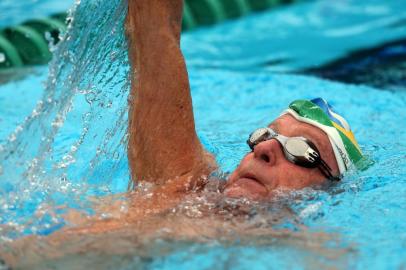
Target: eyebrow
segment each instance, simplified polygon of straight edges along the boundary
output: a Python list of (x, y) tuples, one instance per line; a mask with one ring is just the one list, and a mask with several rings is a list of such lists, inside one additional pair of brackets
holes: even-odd
[[(313, 142), (321, 153), (327, 150), (328, 152), (328, 146), (329, 144), (324, 143), (324, 141), (316, 138), (320, 137), (319, 136), (318, 132), (316, 132), (308, 127), (308, 126), (304, 127), (302, 126), (298, 126), (294, 128), (293, 132), (294, 136), (301, 136), (306, 138)], [(271, 127), (278, 133), (279, 133), (281, 124), (277, 121), (270, 123), (270, 127)]]
[[(294, 131), (294, 136), (302, 136), (307, 138), (314, 143), (320, 152), (321, 155), (324, 160), (331, 166), (330, 162), (325, 159), (328, 155), (329, 152), (333, 151), (333, 150), (329, 139), (327, 135), (327, 140), (321, 139), (316, 139), (319, 137), (319, 133), (312, 129), (309, 129), (309, 127), (296, 127)], [(273, 129), (278, 133), (280, 133), (280, 130), (281, 124), (279, 121), (275, 121), (271, 123), (267, 126)], [(325, 136), (326, 134), (320, 130), (320, 132), (324, 133)], [(333, 155), (334, 157), (334, 152)]]
[[(296, 137), (297, 136), (301, 136), (305, 137), (315, 144), (319, 151), (323, 152), (327, 150), (328, 150), (328, 145), (330, 144), (326, 144), (320, 140), (316, 139), (318, 134), (313, 131), (312, 131), (307, 128), (303, 127), (296, 127), (294, 131)], [(268, 127), (272, 128), (274, 130), (278, 133), (280, 132), (280, 128), (281, 124), (277, 121), (276, 121), (269, 123)]]
[(299, 128), (297, 131), (296, 129), (295, 132), (298, 131), (302, 134), (299, 136), (302, 136), (308, 139), (315, 144), (318, 149), (320, 152), (320, 154), (324, 154), (322, 153), (329, 150), (328, 147), (329, 144), (325, 143), (324, 140), (318, 139), (316, 138), (318, 137), (315, 132), (310, 131), (309, 129)]
[(272, 122), (267, 126), (270, 127), (274, 130), (279, 133), (279, 129), (280, 125), (276, 120), (276, 122)]

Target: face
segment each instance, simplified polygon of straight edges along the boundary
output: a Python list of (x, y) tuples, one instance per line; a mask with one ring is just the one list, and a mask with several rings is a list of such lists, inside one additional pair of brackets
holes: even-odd
[[(224, 191), (225, 195), (229, 197), (243, 197), (255, 200), (261, 200), (271, 197), (273, 193), (276, 189), (286, 189), (290, 190), (299, 189), (310, 186), (323, 184), (326, 177), (322, 174), (318, 168), (307, 168), (301, 167), (292, 163), (285, 158), (282, 147), (276, 139), (273, 139), (262, 142), (255, 146), (254, 151), (249, 153), (244, 157), (235, 171), (231, 174)], [(290, 115), (283, 115), (268, 126), (280, 134), (289, 137), (295, 137), (299, 136), (307, 138), (315, 144), (319, 151), (323, 160), (331, 167), (333, 175), (338, 175), (338, 166), (331, 146), (327, 135), (321, 130), (311, 125), (300, 122)]]

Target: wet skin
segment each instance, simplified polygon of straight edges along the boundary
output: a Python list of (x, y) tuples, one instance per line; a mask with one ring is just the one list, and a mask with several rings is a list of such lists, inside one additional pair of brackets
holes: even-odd
[[(292, 163), (285, 158), (282, 148), (278, 141), (274, 139), (262, 142), (255, 147), (253, 152), (248, 153), (241, 161), (239, 165), (229, 178), (224, 193), (227, 197), (244, 197), (255, 200), (262, 200), (271, 197), (276, 189), (283, 189), (287, 190), (298, 189), (323, 184), (324, 181), (328, 181), (318, 168), (307, 168), (301, 167)], [(338, 166), (333, 151), (326, 134), (319, 129), (311, 125), (297, 121), (295, 118), (289, 115), (283, 115), (268, 126), (277, 132), (288, 137), (302, 136), (308, 139), (314, 143), (320, 152), (321, 156), (332, 169), (333, 175), (338, 175)]]

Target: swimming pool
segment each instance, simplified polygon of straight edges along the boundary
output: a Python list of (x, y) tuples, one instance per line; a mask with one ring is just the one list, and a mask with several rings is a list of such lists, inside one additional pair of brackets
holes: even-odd
[[(387, 46), (360, 58), (345, 58), (350, 52), (378, 47), (405, 39), (406, 1), (347, 1), (333, 4), (322, 1), (307, 2), (255, 15), (239, 20), (184, 34), (182, 44), (189, 70), (198, 133), (207, 148), (214, 153), (223, 171), (231, 171), (246, 151), (245, 139), (252, 130), (269, 122), (293, 99), (323, 96), (348, 118), (363, 150), (375, 163), (366, 171), (347, 175), (343, 181), (329, 192), (307, 190), (289, 197), (289, 208), (295, 214), (277, 225), (279, 229), (327, 235), (332, 238), (312, 247), (319, 239), (310, 236), (300, 241), (277, 241), (263, 245), (256, 243), (227, 245), (223, 243), (170, 243), (166, 251), (144, 256), (128, 253), (125, 258), (94, 256), (97, 262), (105, 266), (118, 258), (124, 261), (122, 269), (140, 266), (156, 269), (254, 268), (263, 269), (291, 268), (295, 269), (336, 267), (343, 268), (402, 269), (406, 264), (406, 236), (403, 227), (406, 216), (406, 171), (405, 167), (406, 133), (404, 129), (406, 96), (404, 80), (396, 72), (404, 71), (405, 42)], [(129, 176), (125, 147), (126, 142), (127, 98), (129, 87), (126, 48), (121, 26), (126, 5), (118, 1), (81, 1), (64, 42), (60, 44), (48, 69), (43, 67), (34, 70), (37, 74), (0, 86), (1, 130), (0, 174), (2, 244), (22, 235), (38, 234), (47, 235), (65, 224), (65, 215), (73, 208), (90, 215), (94, 213), (94, 197), (126, 191)], [(397, 52), (395, 64), (380, 69), (376, 77), (349, 81), (357, 84), (335, 82), (338, 67), (331, 64), (338, 59), (345, 59), (340, 68), (357, 67), (366, 72), (365, 61), (369, 60), (388, 65), (385, 61), (385, 51)], [(65, 256), (65, 263), (81, 263), (80, 258)], [(330, 70), (329, 81), (317, 78), (326, 74), (320, 71)], [(34, 101), (42, 95), (41, 103)]]
[(8, 12), (4, 12), (0, 18), (0, 28), (15, 25), (29, 19), (35, 18), (39, 18), (51, 15), (57, 12), (61, 12), (65, 11), (70, 8), (75, 1), (63, 1), (41, 0), (30, 0), (20, 1), (6, 0), (2, 0), (1, 5), (2, 10)]

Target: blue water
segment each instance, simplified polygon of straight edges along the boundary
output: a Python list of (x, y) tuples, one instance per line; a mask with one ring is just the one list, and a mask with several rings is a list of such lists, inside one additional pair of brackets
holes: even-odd
[[(349, 120), (363, 150), (375, 162), (368, 170), (347, 175), (340, 184), (329, 191), (305, 191), (299, 199), (293, 195), (289, 205), (298, 218), (294, 221), (310, 232), (336, 235), (338, 240), (324, 243), (335, 256), (303, 251), (296, 242), (271, 245), (243, 245), (229, 246), (216, 243), (203, 247), (192, 243), (165, 256), (152, 257), (146, 264), (151, 269), (201, 269), (212, 268), (259, 269), (296, 269), (333, 267), (352, 269), (402, 269), (406, 264), (406, 234), (403, 227), (406, 219), (406, 132), (403, 127), (406, 122), (406, 86), (400, 79), (396, 84), (382, 83), (376, 88), (367, 80), (352, 84), (318, 78), (305, 73), (307, 69), (324, 66), (355, 51), (372, 48), (406, 38), (406, 1), (362, 1), (349, 0), (336, 3), (324, 1), (311, 1), (255, 15), (239, 20), (184, 34), (182, 44), (189, 71), (198, 134), (208, 150), (214, 153), (222, 171), (231, 171), (248, 150), (245, 142), (247, 135), (255, 128), (266, 125), (282, 111), (292, 99), (323, 96)], [(125, 192), (129, 178), (126, 151), (127, 98), (129, 87), (126, 48), (122, 30), (125, 6), (116, 1), (82, 1), (76, 10), (73, 22), (48, 68), (41, 67), (24, 79), (0, 86), (0, 141), (3, 145), (0, 154), (0, 223), (4, 225), (1, 235), (3, 241), (27, 234), (48, 234), (64, 225), (63, 214), (72, 208), (93, 214), (90, 197)], [(289, 221), (281, 227), (294, 231), (299, 229)], [(391, 71), (382, 70), (379, 75), (392, 77)], [(405, 62), (397, 62), (397, 72), (401, 72)], [(373, 56), (377, 62), (381, 59), (378, 54)], [(134, 257), (133, 266), (140, 262)]]
[(61, 12), (65, 12), (67, 9), (71, 8), (74, 2), (73, 0), (56, 1), (50, 0), (25, 0), (21, 1), (7, 0), (2, 0), (0, 4), (3, 12), (0, 17), (0, 28), (15, 25), (29, 19), (46, 17), (46, 16)]

